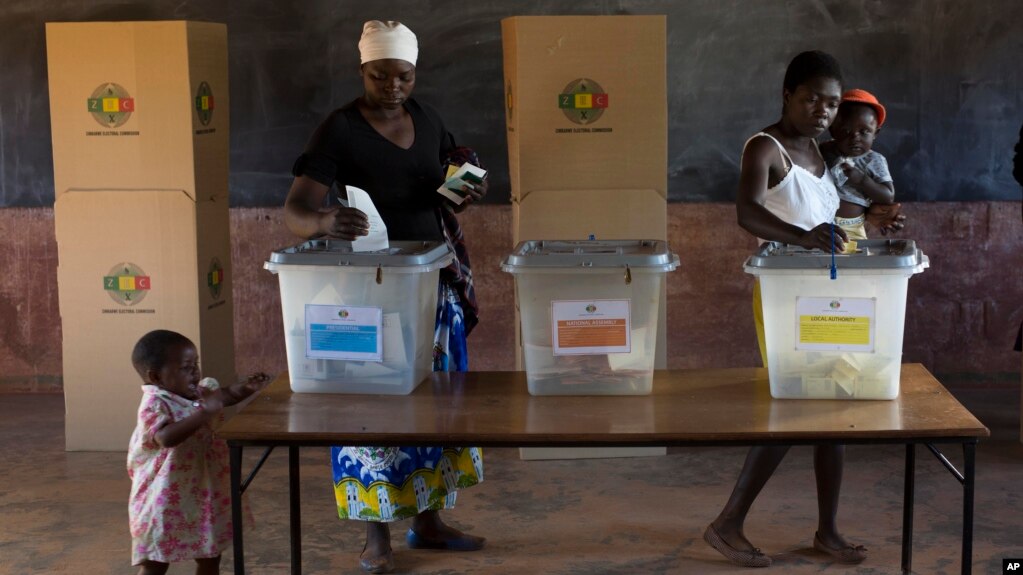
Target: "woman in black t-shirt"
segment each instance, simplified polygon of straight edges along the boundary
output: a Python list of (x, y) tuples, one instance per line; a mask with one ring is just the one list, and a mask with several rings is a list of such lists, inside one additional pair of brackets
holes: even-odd
[[(398, 22), (367, 21), (359, 44), (364, 94), (333, 113), (321, 124), (293, 168), (295, 178), (285, 204), (285, 220), (290, 230), (304, 238), (327, 237), (349, 240), (368, 234), (368, 220), (363, 212), (328, 201), (333, 184), (350, 185), (366, 190), (383, 218), (390, 240), (445, 240), (442, 210), (460, 211), (486, 194), (487, 182), (464, 188), (466, 200), (456, 207), (435, 191), (445, 179), (442, 163), (454, 150), (453, 140), (436, 111), (410, 98), (415, 82), (415, 63), (419, 52), (414, 33)], [(480, 448), (400, 447), (338, 447), (331, 448), (335, 495), (340, 517), (367, 521), (367, 541), (359, 560), (363, 569), (376, 574), (394, 569), (388, 522), (413, 518), (405, 539), (409, 547), (468, 551), (482, 548), (485, 539), (463, 533), (442, 523), (438, 510), (453, 507), (457, 489), (482, 482), (482, 454)], [(467, 331), (460, 293), (443, 274), (439, 289), (436, 341), (442, 359), (434, 368), (466, 370), (465, 339)]]

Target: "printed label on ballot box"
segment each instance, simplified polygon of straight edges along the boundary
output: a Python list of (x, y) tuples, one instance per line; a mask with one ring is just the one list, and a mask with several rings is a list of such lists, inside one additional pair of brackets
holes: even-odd
[(312, 359), (352, 360), (357, 361), (383, 361), (382, 344), (382, 309), (375, 307), (361, 307), (307, 304), (305, 308), (306, 330), (306, 357)]
[(875, 340), (875, 299), (869, 298), (818, 297), (797, 297), (795, 309), (796, 337), (796, 350), (805, 351), (817, 351), (874, 352)]
[(556, 300), (551, 302), (552, 308), (552, 338), (554, 355), (596, 355), (631, 352), (631, 315), (630, 300)]

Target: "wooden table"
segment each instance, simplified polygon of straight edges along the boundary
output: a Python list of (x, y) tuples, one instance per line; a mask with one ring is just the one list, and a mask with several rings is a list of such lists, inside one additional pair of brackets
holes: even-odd
[[(245, 446), (289, 447), (292, 573), (301, 574), (301, 547), (298, 448), (330, 445), (531, 447), (788, 445), (825, 444), (906, 444), (902, 556), (903, 572), (911, 571), (912, 532), (916, 443), (924, 443), (963, 486), (962, 574), (971, 574), (975, 458), (977, 440), (991, 433), (920, 364), (902, 365), (900, 398), (891, 401), (787, 400), (771, 399), (765, 368), (656, 371), (650, 396), (529, 396), (524, 372), (436, 373), (407, 396), (310, 394), (292, 394), (286, 373), (278, 378), (217, 433), (229, 444), (233, 509), (235, 574), (245, 573), (240, 496), (267, 457), (269, 448), (243, 484), (241, 479), (242, 451)], [(965, 469), (961, 474), (934, 445), (941, 443), (962, 444)]]

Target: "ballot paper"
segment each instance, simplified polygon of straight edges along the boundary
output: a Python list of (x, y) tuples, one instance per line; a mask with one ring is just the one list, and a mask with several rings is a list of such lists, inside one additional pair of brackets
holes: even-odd
[(384, 250), (389, 247), (386, 225), (366, 191), (356, 187), (345, 185), (348, 201), (348, 206), (362, 211), (367, 217), (369, 224), (369, 235), (357, 237), (352, 243), (352, 251), (357, 252), (363, 252)]
[(333, 283), (326, 283), (308, 303), (319, 305), (345, 305), (344, 299), (341, 296)]
[(457, 205), (463, 202), (467, 194), (462, 190), (463, 186), (480, 184), (486, 176), (487, 171), (470, 163), (466, 163), (456, 169), (454, 166), (450, 166), (445, 182), (436, 190)]
[(383, 329), (383, 362), (388, 363), (390, 368), (399, 369), (406, 367), (408, 363), (402, 329), (401, 318), (401, 314), (397, 312), (384, 314), (382, 323)]
[(625, 353), (611, 353), (607, 356), (610, 369), (613, 371), (630, 370), (642, 370), (651, 368), (651, 362), (647, 356), (645, 347), (647, 327), (633, 328), (630, 340), (632, 347), (631, 352)]

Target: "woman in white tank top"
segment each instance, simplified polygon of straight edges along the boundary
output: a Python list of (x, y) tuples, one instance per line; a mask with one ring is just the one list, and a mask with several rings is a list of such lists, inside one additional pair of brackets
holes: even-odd
[[(847, 236), (836, 226), (833, 241), (831, 223), (840, 204), (837, 191), (817, 146), (816, 138), (828, 128), (836, 115), (842, 91), (840, 67), (831, 56), (817, 51), (801, 53), (792, 60), (785, 74), (781, 120), (749, 138), (744, 147), (736, 208), (739, 225), (758, 238), (825, 250), (843, 250)], [(744, 522), (751, 505), (787, 452), (790, 446), (754, 446), (750, 451), (728, 502), (704, 533), (705, 540), (733, 563), (750, 567), (768, 567), (772, 559), (752, 545), (743, 533)], [(844, 445), (823, 445), (814, 447), (814, 463), (818, 493), (819, 521), (813, 540), (814, 548), (841, 563), (858, 563), (866, 559), (866, 548), (848, 542), (837, 532), (836, 519), (844, 456)], [(874, 218), (882, 228), (895, 229), (902, 228), (896, 213)], [(755, 289), (755, 314), (760, 315), (758, 285)], [(763, 340), (762, 319), (758, 339)]]
[[(839, 206), (839, 197), (830, 170), (824, 169), (820, 178), (810, 169), (793, 162), (785, 147), (773, 136), (766, 132), (759, 132), (746, 141), (743, 152), (744, 157), (750, 142), (762, 137), (774, 143), (787, 170), (781, 181), (765, 190), (761, 198), (762, 206), (780, 220), (804, 230), (810, 230), (821, 224), (831, 222)], [(816, 140), (811, 139), (817, 157), (824, 166), (824, 161), (816, 147)]]

